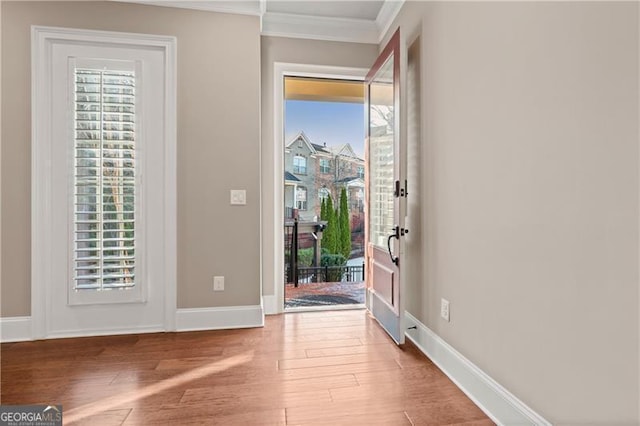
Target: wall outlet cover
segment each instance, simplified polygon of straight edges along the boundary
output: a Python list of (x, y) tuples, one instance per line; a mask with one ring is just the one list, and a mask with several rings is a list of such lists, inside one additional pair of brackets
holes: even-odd
[(450, 302), (442, 297), (441, 302), (441, 316), (445, 321), (449, 322), (450, 320)]
[(246, 190), (230, 190), (230, 201), (231, 205), (246, 205)]

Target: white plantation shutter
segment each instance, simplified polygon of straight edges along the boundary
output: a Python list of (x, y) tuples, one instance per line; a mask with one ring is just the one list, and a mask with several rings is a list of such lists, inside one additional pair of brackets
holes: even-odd
[(136, 134), (135, 87), (136, 79), (134, 71), (75, 68), (74, 79), (74, 118), (75, 124), (74, 145), (73, 272), (73, 290), (102, 290), (132, 288), (136, 285), (136, 170), (135, 150)]

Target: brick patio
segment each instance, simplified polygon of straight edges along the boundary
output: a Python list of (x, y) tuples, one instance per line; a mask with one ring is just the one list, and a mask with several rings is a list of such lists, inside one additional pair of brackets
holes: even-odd
[(300, 283), (297, 288), (292, 284), (285, 284), (285, 308), (315, 306), (330, 306), (348, 304), (364, 304), (365, 298), (365, 286), (364, 282), (322, 282), (318, 283)]

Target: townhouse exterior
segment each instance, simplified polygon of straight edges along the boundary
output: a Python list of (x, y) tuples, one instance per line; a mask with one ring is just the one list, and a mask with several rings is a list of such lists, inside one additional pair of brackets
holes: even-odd
[(364, 160), (356, 154), (349, 143), (334, 147), (312, 143), (304, 132), (301, 132), (285, 145), (285, 170), (284, 174), (285, 188), (285, 214), (286, 218), (297, 217), (304, 222), (315, 221), (319, 220), (322, 200), (331, 197), (335, 205), (338, 202), (342, 188), (346, 188), (352, 222), (364, 214)]

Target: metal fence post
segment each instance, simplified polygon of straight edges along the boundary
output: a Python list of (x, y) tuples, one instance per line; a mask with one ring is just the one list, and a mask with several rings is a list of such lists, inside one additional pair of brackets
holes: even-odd
[(298, 219), (299, 218), (295, 217), (293, 226), (292, 251), (292, 259), (293, 279), (294, 285), (296, 288), (299, 286), (298, 265)]

